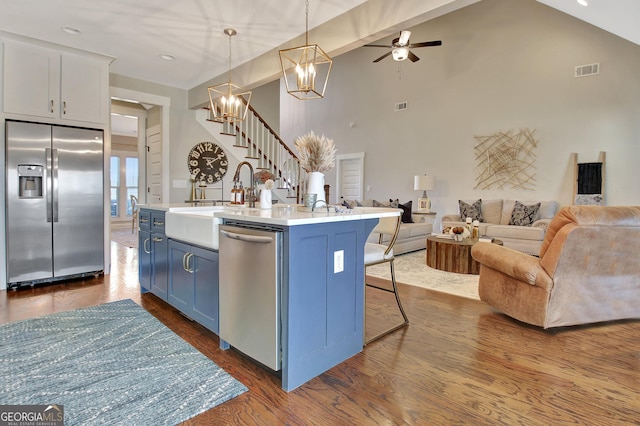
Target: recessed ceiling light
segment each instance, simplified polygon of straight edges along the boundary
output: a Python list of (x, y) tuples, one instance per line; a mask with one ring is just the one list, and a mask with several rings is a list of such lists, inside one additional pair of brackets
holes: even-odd
[(81, 34), (81, 32), (79, 29), (69, 26), (66, 26), (62, 27), (62, 31), (63, 31), (69, 34), (76, 35)]
[(168, 54), (164, 53), (159, 55), (160, 58), (167, 61), (171, 61), (175, 60), (175, 56)]
[(587, 0), (577, 0), (578, 4), (582, 5), (583, 6), (588, 6), (588, 4)]

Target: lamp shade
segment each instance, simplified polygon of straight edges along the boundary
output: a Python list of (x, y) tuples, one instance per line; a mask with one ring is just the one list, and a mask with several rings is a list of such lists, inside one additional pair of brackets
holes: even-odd
[(425, 175), (418, 175), (414, 176), (414, 190), (421, 190), (426, 191), (435, 189), (435, 176), (431, 175)]

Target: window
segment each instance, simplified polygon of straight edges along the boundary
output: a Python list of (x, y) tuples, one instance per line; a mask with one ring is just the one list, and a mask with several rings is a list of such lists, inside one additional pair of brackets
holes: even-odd
[(120, 174), (120, 158), (116, 156), (112, 156), (110, 164), (110, 198), (111, 202), (110, 203), (111, 217), (119, 217), (119, 208), (120, 202), (119, 198)]
[(126, 202), (127, 204), (126, 215), (131, 218), (132, 214), (131, 195), (132, 195), (138, 198), (138, 157), (126, 157), (125, 175), (127, 200)]
[(132, 216), (131, 194), (138, 197), (138, 158), (130, 156), (132, 153), (121, 153), (123, 154), (114, 153), (111, 158), (111, 188), (110, 192), (111, 204), (111, 217), (124, 219)]

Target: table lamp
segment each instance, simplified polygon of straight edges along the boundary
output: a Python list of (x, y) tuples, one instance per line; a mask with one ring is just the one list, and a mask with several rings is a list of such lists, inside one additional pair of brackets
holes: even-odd
[(429, 213), (431, 205), (430, 201), (427, 195), (427, 191), (435, 189), (435, 177), (431, 175), (425, 175), (418, 175), (414, 176), (414, 190), (422, 190), (423, 192), (422, 197), (418, 199), (418, 207), (417, 211), (423, 213)]

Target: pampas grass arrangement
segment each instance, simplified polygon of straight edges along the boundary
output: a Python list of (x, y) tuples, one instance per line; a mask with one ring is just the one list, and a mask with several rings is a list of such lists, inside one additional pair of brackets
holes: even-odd
[(299, 137), (294, 140), (294, 144), (298, 150), (300, 165), (307, 173), (316, 172), (324, 173), (334, 167), (335, 163), (335, 149), (333, 140), (325, 138), (323, 134), (320, 138), (312, 132)]

